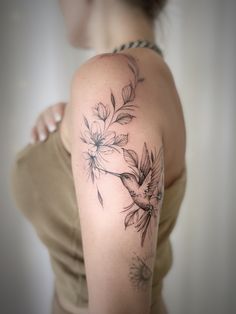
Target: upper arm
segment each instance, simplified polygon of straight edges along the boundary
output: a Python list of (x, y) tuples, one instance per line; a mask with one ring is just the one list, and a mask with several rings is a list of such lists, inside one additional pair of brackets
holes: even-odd
[(73, 174), (79, 211), (86, 271), (89, 295), (89, 304), (90, 314), (123, 313), (148, 313), (150, 307), (153, 265), (157, 245), (158, 225), (164, 190), (164, 165), (163, 146), (161, 128), (158, 122), (158, 111), (149, 92), (149, 82), (140, 69), (138, 61), (129, 55), (119, 54), (112, 55), (104, 54), (93, 58), (83, 66), (73, 78), (71, 103), (72, 109), (72, 134), (71, 153)]

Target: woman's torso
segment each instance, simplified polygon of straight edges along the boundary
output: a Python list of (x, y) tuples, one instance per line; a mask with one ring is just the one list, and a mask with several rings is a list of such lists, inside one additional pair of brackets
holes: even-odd
[[(82, 238), (71, 165), (69, 128), (70, 114), (70, 104), (67, 105), (65, 115), (56, 132), (50, 134), (46, 142), (40, 142), (33, 145), (29, 144), (18, 153), (13, 167), (12, 183), (17, 205), (34, 226), (39, 237), (48, 249), (52, 265), (55, 275), (57, 291), (64, 308), (73, 313), (78, 313), (79, 307), (87, 307), (88, 295), (83, 255)], [(164, 105), (157, 122), (162, 124), (165, 154), (165, 190), (163, 204), (163, 208), (161, 212), (157, 250), (154, 272), (153, 288), (152, 293), (154, 303), (161, 290), (162, 279), (172, 266), (172, 247), (169, 237), (174, 227), (185, 192), (186, 181), (185, 162), (185, 129), (180, 102), (172, 80), (165, 65), (155, 52), (145, 50), (141, 52), (140, 49), (135, 48), (136, 52), (129, 50), (129, 52), (141, 59), (140, 63), (145, 63), (151, 68), (151, 64), (157, 62), (162, 69), (156, 73), (146, 71), (146, 77), (159, 84), (159, 75), (166, 76), (166, 80), (161, 80), (167, 84), (161, 86), (167, 90), (168, 97), (163, 99)], [(160, 90), (156, 94), (156, 100), (161, 97)], [(152, 311), (155, 312), (155, 304)]]

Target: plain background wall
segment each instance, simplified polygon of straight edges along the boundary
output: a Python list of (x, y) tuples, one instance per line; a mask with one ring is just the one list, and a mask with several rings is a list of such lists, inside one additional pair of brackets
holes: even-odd
[[(236, 304), (234, 294), (236, 287), (236, 254), (235, 249), (236, 231), (236, 173), (235, 169), (236, 159), (236, 60), (236, 24), (235, 19), (236, 5), (234, 0), (172, 0), (161, 20), (161, 25), (157, 24), (157, 39), (165, 54), (166, 61), (171, 67), (183, 104), (188, 136), (187, 156), (188, 170), (188, 186), (177, 224), (171, 236), (174, 254), (174, 264), (164, 283), (164, 294), (170, 314), (226, 314), (236, 313)], [(1, 37), (0, 54), (0, 142), (0, 208), (1, 212), (0, 227), (0, 312), (4, 314), (49, 314), (53, 284), (53, 275), (46, 249), (39, 241), (33, 228), (15, 207), (11, 194), (9, 174), (10, 166), (15, 154), (29, 139), (29, 131), (37, 115), (43, 108), (60, 100), (66, 100), (69, 95), (70, 79), (76, 68), (87, 58), (93, 55), (93, 51), (84, 51), (71, 48), (67, 43), (62, 19), (56, 1), (37, 0), (2, 0), (0, 4), (0, 33)]]

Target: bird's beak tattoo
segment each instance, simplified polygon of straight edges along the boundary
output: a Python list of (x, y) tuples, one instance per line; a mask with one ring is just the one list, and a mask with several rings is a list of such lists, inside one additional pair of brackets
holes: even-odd
[[(160, 147), (158, 151), (149, 149), (146, 142), (143, 143), (143, 150), (140, 158), (135, 150), (125, 148), (129, 141), (129, 133), (118, 134), (111, 128), (118, 123), (121, 127), (131, 123), (136, 118), (135, 113), (138, 107), (134, 102), (136, 95), (136, 89), (139, 84), (143, 84), (146, 80), (139, 75), (139, 69), (135, 58), (128, 54), (122, 54), (127, 60), (127, 65), (130, 70), (131, 78), (121, 90), (121, 95), (122, 103), (118, 104), (117, 99), (111, 89), (110, 94), (110, 103), (106, 104), (99, 102), (92, 108), (96, 118), (90, 122), (84, 115), (84, 130), (80, 136), (81, 141), (85, 144), (86, 149), (83, 153), (85, 159), (88, 178), (94, 183), (96, 182), (98, 200), (102, 206), (104, 206), (103, 197), (98, 187), (98, 181), (101, 180), (102, 175), (110, 175), (118, 178), (130, 197), (130, 203), (121, 212), (125, 214), (124, 223), (125, 230), (132, 225), (141, 236), (141, 245), (143, 247), (147, 233), (151, 234), (151, 221), (155, 220), (163, 202), (164, 188), (164, 169), (163, 146)], [(107, 157), (114, 153), (122, 153), (124, 161), (130, 170), (129, 172), (117, 173), (107, 168)]]

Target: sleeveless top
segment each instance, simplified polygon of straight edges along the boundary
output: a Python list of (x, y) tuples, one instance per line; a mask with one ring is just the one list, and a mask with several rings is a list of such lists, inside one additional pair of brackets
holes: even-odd
[[(55, 275), (55, 286), (60, 302), (65, 309), (72, 313), (78, 314), (78, 307), (88, 307), (88, 293), (82, 243), (79, 213), (77, 206), (75, 190), (73, 179), (71, 161), (71, 156), (64, 147), (59, 131), (60, 123), (57, 130), (49, 135), (48, 139), (44, 142), (38, 142), (34, 144), (28, 144), (17, 152), (11, 170), (11, 180), (13, 197), (17, 206), (28, 220), (32, 223), (39, 238), (47, 248), (50, 258), (52, 269)], [(186, 181), (186, 165), (181, 175), (164, 191), (163, 205), (161, 209), (156, 256), (153, 274), (153, 280), (152, 299), (154, 304), (156, 296), (160, 295), (162, 287), (162, 280), (171, 268), (173, 260), (172, 246), (169, 237), (175, 225), (181, 204), (185, 193)]]

